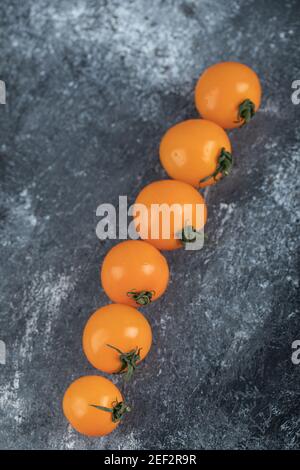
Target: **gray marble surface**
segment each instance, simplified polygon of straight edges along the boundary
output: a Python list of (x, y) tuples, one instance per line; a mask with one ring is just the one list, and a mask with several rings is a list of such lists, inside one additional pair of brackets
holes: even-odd
[[(0, 448), (7, 449), (234, 449), (299, 448), (300, 432), (299, 423), (300, 367), (291, 362), (291, 343), (300, 337), (297, 260), (299, 208), (299, 106), (291, 104), (291, 82), (299, 78), (300, 1), (206, 0), (128, 1), (2, 0), (0, 6), (1, 79), (7, 83), (7, 105), (0, 105), (0, 230), (1, 282), (0, 338), (7, 346), (7, 365), (0, 365)], [(83, 356), (80, 335), (91, 312), (108, 301), (99, 284), (99, 265), (112, 242), (100, 242), (95, 235), (97, 206), (106, 201), (117, 205), (119, 195), (127, 195), (132, 203), (139, 190), (149, 182), (166, 176), (158, 161), (158, 142), (167, 128), (181, 120), (197, 116), (193, 102), (193, 91), (197, 78), (206, 66), (221, 60), (239, 60), (253, 67), (261, 78), (263, 89), (262, 107), (251, 124), (231, 135), (236, 164), (230, 177), (205, 192), (209, 214), (206, 246), (199, 252), (175, 252), (166, 254), (171, 268), (171, 283), (164, 298), (143, 310), (153, 326), (154, 346), (133, 382), (123, 391), (134, 409), (117, 431), (102, 439), (87, 439), (69, 428), (62, 414), (61, 401), (66, 386), (79, 375), (96, 373)]]

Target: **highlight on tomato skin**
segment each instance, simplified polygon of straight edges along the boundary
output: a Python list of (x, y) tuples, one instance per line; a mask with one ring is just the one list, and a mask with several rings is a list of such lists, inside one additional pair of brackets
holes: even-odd
[(102, 264), (101, 271), (101, 280), (102, 286), (107, 295), (113, 302), (125, 304), (135, 307), (144, 306), (160, 298), (166, 290), (169, 279), (169, 268), (166, 258), (153, 246), (145, 241), (139, 240), (128, 240), (119, 243), (112, 248), (106, 255)]
[(103, 377), (95, 375), (96, 376), (84, 376), (77, 379), (69, 385), (64, 395), (62, 405), (64, 414), (66, 418), (75, 430), (84, 435), (98, 437), (106, 435), (112, 432), (130, 409), (124, 402), (121, 392), (111, 381)]
[(91, 316), (86, 323), (83, 334), (83, 350), (89, 362), (96, 368), (104, 372), (112, 374), (125, 373), (125, 378), (130, 379), (139, 363), (145, 359), (151, 347), (152, 339), (152, 332), (151, 327), (144, 315), (136, 309), (127, 305), (117, 304), (110, 304), (96, 310)]
[[(143, 188), (136, 198), (135, 205), (136, 209), (134, 217), (135, 226), (140, 237), (160, 250), (174, 250), (185, 247), (188, 243), (193, 243), (195, 239), (185, 238), (185, 233), (189, 231), (195, 234), (202, 232), (207, 219), (207, 208), (203, 196), (191, 185), (181, 181), (173, 180), (161, 180), (151, 183)], [(153, 211), (154, 206), (157, 210)]]
[(261, 85), (257, 74), (248, 66), (238, 62), (220, 62), (207, 68), (200, 77), (197, 83), (195, 91), (195, 101), (196, 107), (200, 114), (203, 118), (214, 122), (225, 129), (231, 129), (241, 127), (249, 122), (258, 110), (261, 102)]
[(223, 128), (212, 122), (204, 119), (191, 119), (179, 123), (170, 128), (165, 134), (161, 140), (159, 152), (162, 165), (171, 178), (188, 183), (197, 188), (203, 187), (214, 184), (219, 180), (229, 174), (232, 165), (231, 144), (229, 138)]

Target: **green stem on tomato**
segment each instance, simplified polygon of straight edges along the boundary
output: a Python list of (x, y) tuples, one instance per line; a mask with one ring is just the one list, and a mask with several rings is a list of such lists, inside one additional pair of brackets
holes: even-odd
[(250, 99), (246, 99), (239, 105), (238, 112), (238, 121), (235, 122), (241, 122), (241, 127), (248, 123), (253, 117), (255, 114), (255, 105)]
[(233, 164), (233, 158), (231, 153), (225, 150), (224, 146), (221, 150), (220, 154), (218, 157), (216, 170), (210, 175), (204, 178), (199, 181), (200, 184), (205, 182), (212, 178), (216, 181), (217, 181), (217, 176), (221, 174), (221, 179), (222, 178), (228, 175), (230, 171)]
[(131, 411), (130, 407), (126, 405), (123, 401), (119, 402), (118, 402), (117, 398), (116, 401), (112, 403), (112, 408), (105, 407), (100, 405), (90, 404), (90, 406), (91, 406), (102, 411), (109, 412), (112, 414), (112, 421), (115, 423), (121, 420), (126, 413)]
[(130, 380), (137, 366), (137, 364), (141, 359), (140, 354), (141, 348), (136, 347), (136, 348), (126, 353), (125, 353), (113, 345), (107, 344), (107, 346), (113, 349), (119, 353), (121, 355), (119, 356), (121, 363), (121, 367), (117, 374), (123, 373), (127, 374), (125, 376), (125, 380)]
[(127, 296), (132, 298), (137, 304), (142, 306), (147, 305), (152, 301), (152, 298), (154, 294), (155, 296), (155, 291), (145, 291), (147, 290), (139, 291), (139, 292), (134, 289), (130, 290), (132, 291), (127, 292)]

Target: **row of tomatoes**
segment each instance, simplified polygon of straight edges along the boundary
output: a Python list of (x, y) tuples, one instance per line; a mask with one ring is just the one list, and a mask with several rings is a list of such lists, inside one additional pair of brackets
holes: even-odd
[[(187, 120), (169, 129), (162, 139), (160, 147), (160, 160), (168, 175), (173, 179), (154, 182), (145, 187), (136, 198), (136, 206), (141, 204), (147, 209), (143, 216), (135, 212), (136, 229), (143, 240), (131, 240), (120, 243), (111, 249), (104, 259), (101, 270), (101, 281), (104, 290), (113, 303), (100, 308), (89, 319), (83, 331), (83, 349), (87, 358), (95, 368), (108, 374), (123, 373), (130, 378), (137, 366), (148, 354), (152, 341), (151, 327), (145, 317), (134, 307), (146, 305), (158, 299), (167, 288), (169, 277), (169, 268), (166, 260), (159, 250), (173, 250), (195, 241), (195, 236), (204, 227), (207, 216), (205, 201), (197, 189), (213, 184), (228, 174), (232, 165), (231, 145), (224, 128), (241, 127), (251, 119), (260, 105), (261, 93), (260, 83), (255, 72), (245, 65), (234, 62), (223, 62), (208, 68), (199, 79), (195, 90), (196, 106), (204, 119)], [(109, 380), (100, 376), (86, 376), (75, 380), (64, 393), (63, 406), (65, 416), (76, 430), (87, 435), (98, 436), (107, 434), (115, 428), (129, 408), (124, 402), (120, 390)], [(169, 214), (170, 231), (167, 238), (163, 232), (161, 214), (151, 212), (153, 204), (177, 205), (178, 210), (188, 203), (192, 208), (189, 221), (190, 231), (186, 231), (188, 225), (184, 216), (177, 217), (173, 212)], [(200, 204), (203, 209), (199, 219), (196, 209)], [(142, 228), (144, 216), (148, 219), (147, 229)], [(154, 226), (155, 237), (152, 231)]]

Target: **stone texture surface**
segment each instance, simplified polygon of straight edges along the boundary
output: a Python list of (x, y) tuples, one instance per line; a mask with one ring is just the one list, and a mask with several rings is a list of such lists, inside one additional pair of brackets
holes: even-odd
[[(0, 366), (0, 448), (5, 449), (140, 449), (232, 449), (299, 448), (300, 431), (299, 424), (300, 367), (291, 363), (291, 342), (300, 338), (300, 327), (297, 294), (297, 225), (299, 218), (299, 106), (291, 104), (291, 82), (299, 78), (300, 5), (298, 1), (250, 0), (146, 1), (29, 0), (25, 2), (2, 0), (0, 7), (1, 37), (1, 78), (7, 84), (7, 104), (0, 106), (0, 187), (1, 286), (0, 339), (7, 343), (7, 364)], [(144, 184), (166, 176), (158, 161), (158, 144), (165, 130), (174, 123), (197, 115), (193, 103), (193, 91), (197, 78), (207, 65), (221, 60), (239, 60), (253, 67), (261, 78), (263, 89), (262, 108), (250, 125), (231, 134), (236, 162), (231, 176), (205, 193), (209, 211), (208, 241), (202, 251), (167, 253), (173, 279), (164, 298), (143, 311), (153, 325), (154, 343), (150, 355), (133, 382), (123, 390), (134, 410), (115, 433), (102, 439), (87, 439), (69, 428), (61, 412), (61, 400), (66, 386), (77, 376), (96, 372), (87, 362), (81, 350), (81, 331), (91, 312), (108, 301), (99, 284), (99, 265), (112, 242), (99, 242), (95, 234), (97, 205), (106, 201), (117, 205), (119, 195), (128, 195), (131, 203)]]

